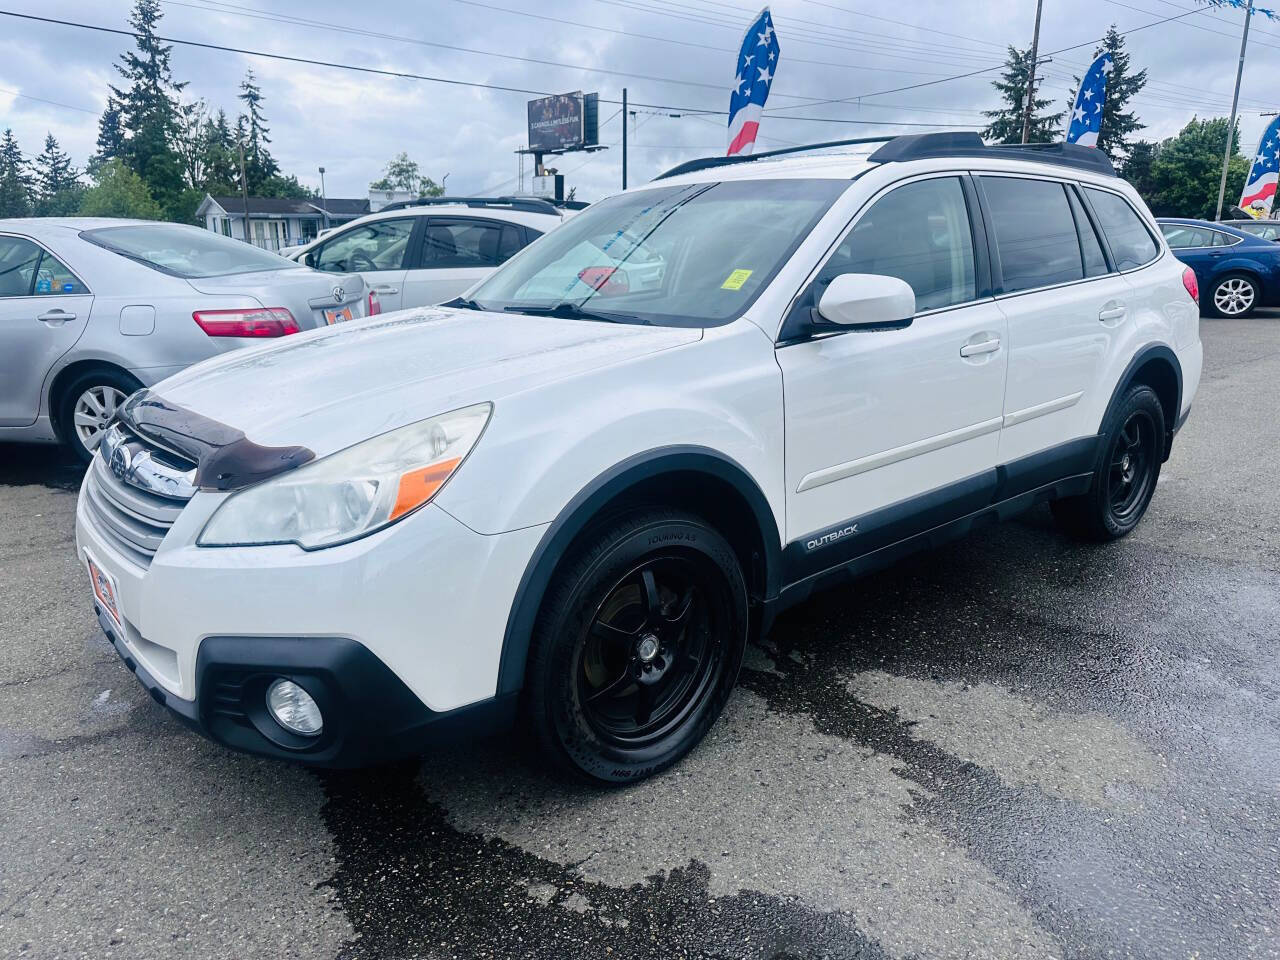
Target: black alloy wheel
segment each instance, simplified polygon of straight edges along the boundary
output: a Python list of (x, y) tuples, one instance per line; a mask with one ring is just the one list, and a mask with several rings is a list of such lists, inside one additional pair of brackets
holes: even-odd
[(585, 536), (554, 576), (543, 599), (532, 638), (525, 684), (525, 709), (530, 728), (544, 754), (565, 772), (598, 783), (633, 783), (675, 763), (701, 740), (726, 704), (741, 664), (748, 629), (747, 590), (738, 557), (724, 538), (699, 517), (672, 509), (650, 508), (606, 521)]
[(1108, 498), (1113, 520), (1120, 525), (1126, 524), (1135, 512), (1145, 507), (1159, 471), (1152, 471), (1151, 466), (1159, 455), (1155, 424), (1148, 410), (1139, 409), (1130, 414), (1113, 441), (1107, 475)]

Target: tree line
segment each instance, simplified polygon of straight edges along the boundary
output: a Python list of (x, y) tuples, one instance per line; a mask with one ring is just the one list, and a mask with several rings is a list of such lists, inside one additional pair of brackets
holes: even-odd
[(155, 32), (162, 15), (158, 0), (136, 0), (130, 19), (134, 32), (134, 48), (123, 53), (115, 67), (120, 82), (111, 85), (107, 104), (99, 120), (96, 150), (83, 171), (77, 169), (51, 133), (46, 136), (43, 151), (28, 160), (10, 128), (0, 139), (0, 217), (88, 215), (119, 216), (191, 222), (204, 194), (239, 194), (244, 184), (252, 196), (309, 198), (316, 195), (291, 175), (284, 175), (269, 148), (271, 139), (261, 91), (250, 68), (239, 86), (240, 110), (233, 123), (224, 109), (213, 110), (204, 100), (185, 101), (182, 94), (188, 83), (174, 79), (170, 63), (172, 46), (160, 42)]
[[(1145, 128), (1128, 106), (1147, 83), (1147, 69), (1134, 70), (1122, 36), (1113, 24), (1092, 55), (1095, 59), (1105, 52), (1112, 54), (1113, 69), (1108, 81), (1097, 147), (1109, 156), (1120, 174), (1136, 188), (1156, 216), (1176, 216), (1211, 219), (1215, 216), (1223, 156), (1230, 119), (1226, 117), (1202, 119), (1195, 117), (1175, 136), (1161, 141), (1135, 139), (1133, 135)], [(991, 143), (1019, 143), (1021, 139), (1031, 64), (1030, 50), (1009, 46), (1004, 70), (993, 84), (1002, 101), (997, 109), (983, 112), (990, 122), (982, 136)], [(1032, 105), (1029, 142), (1053, 142), (1065, 139), (1064, 111), (1053, 112), (1054, 101), (1036, 96)], [(1250, 161), (1239, 152), (1239, 124), (1232, 133), (1232, 155), (1228, 166), (1227, 203), (1240, 196)], [(1068, 101), (1073, 104), (1080, 80), (1077, 76)]]

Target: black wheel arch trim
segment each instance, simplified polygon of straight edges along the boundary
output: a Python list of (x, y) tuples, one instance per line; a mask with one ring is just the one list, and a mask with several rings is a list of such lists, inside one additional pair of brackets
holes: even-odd
[(1128, 364), (1118, 381), (1098, 428), (1100, 432), (1108, 417), (1132, 384), (1137, 371), (1151, 360), (1161, 360), (1167, 363), (1173, 371), (1176, 384), (1176, 396), (1172, 416), (1168, 417), (1165, 426), (1165, 447), (1162, 459), (1167, 460), (1170, 454), (1174, 434), (1185, 418), (1182, 417), (1182, 401), (1184, 385), (1182, 368), (1175, 352), (1166, 344), (1151, 344), (1138, 351)]
[(693, 445), (673, 445), (635, 454), (594, 478), (566, 505), (548, 527), (527, 564), (511, 604), (501, 650), (496, 691), (499, 696), (517, 691), (523, 686), (529, 644), (540, 603), (555, 570), (572, 543), (606, 504), (636, 484), (665, 473), (684, 472), (704, 473), (729, 483), (745, 500), (754, 517), (765, 554), (763, 560), (764, 601), (775, 599), (780, 589), (781, 551), (780, 533), (770, 504), (750, 473), (732, 458), (709, 448)]

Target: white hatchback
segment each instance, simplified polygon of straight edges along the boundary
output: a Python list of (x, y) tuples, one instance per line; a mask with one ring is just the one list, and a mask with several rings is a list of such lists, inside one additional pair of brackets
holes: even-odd
[(748, 638), (811, 593), (1045, 501), (1068, 532), (1097, 541), (1125, 536), (1142, 518), (1201, 376), (1195, 276), (1172, 256), (1144, 204), (1098, 151), (1074, 146), (985, 147), (974, 133), (903, 137), (841, 153), (701, 160), (591, 207), (483, 281), (454, 307), (403, 311), (210, 360), (131, 398), (86, 477), (77, 512), (77, 541), (102, 627), (151, 695), (204, 733), (234, 748), (321, 765), (362, 764), (417, 750), (448, 733), (522, 723), (557, 768), (602, 783), (632, 782), (673, 764), (703, 737), (731, 694)]

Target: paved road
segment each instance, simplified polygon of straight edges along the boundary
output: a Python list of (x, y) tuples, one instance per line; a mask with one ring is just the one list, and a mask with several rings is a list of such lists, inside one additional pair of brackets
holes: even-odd
[(282, 958), (751, 956), (756, 957), (1227, 958), (1280, 957), (1280, 317), (1204, 323), (1207, 369), (1200, 397), (1140, 531), (1116, 546), (1084, 547), (1061, 539), (1042, 510), (790, 611), (750, 660), (728, 712), (706, 744), (674, 771), (630, 790), (607, 792), (564, 786), (539, 774), (516, 745), (492, 742), (379, 773), (324, 775), (233, 755), (184, 731), (147, 698), (98, 635), (71, 540), (77, 470), (49, 450), (0, 446), (0, 956)]

